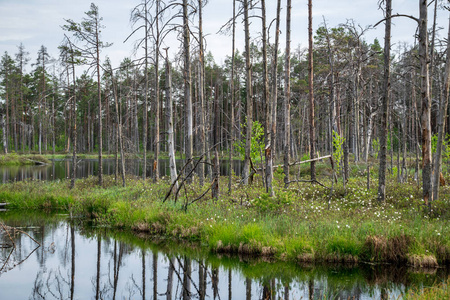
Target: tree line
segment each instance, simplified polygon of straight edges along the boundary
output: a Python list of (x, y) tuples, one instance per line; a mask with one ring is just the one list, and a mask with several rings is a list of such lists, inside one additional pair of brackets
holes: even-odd
[[(335, 154), (344, 182), (349, 178), (349, 160), (368, 162), (370, 156), (376, 156), (379, 164), (379, 200), (384, 201), (386, 168), (397, 166), (397, 180), (406, 181), (408, 157), (413, 153), (417, 179), (421, 168), (424, 198), (427, 204), (438, 197), (438, 181), (442, 163), (443, 145), (447, 144), (449, 75), (448, 40), (438, 36), (439, 21), (436, 17), (438, 10), (448, 10), (444, 2), (420, 0), (418, 16), (392, 14), (391, 0), (379, 3), (385, 17), (376, 26), (385, 26), (384, 49), (377, 40), (369, 42), (364, 38), (371, 27), (364, 28), (351, 21), (329, 29), (325, 20), (314, 32), (312, 26), (313, 0), (308, 0), (308, 45), (307, 49), (291, 47), (291, 0), (277, 0), (276, 19), (267, 21), (265, 0), (232, 0), (233, 14), (220, 30), (231, 39), (229, 56), (219, 65), (207, 49), (203, 32), (203, 8), (210, 3), (205, 0), (181, 0), (177, 1), (143, 0), (130, 13), (131, 26), (129, 40), (135, 40), (136, 55), (126, 58), (116, 67), (109, 60), (100, 58), (102, 49), (114, 46), (101, 39), (102, 21), (98, 7), (93, 3), (80, 21), (66, 20), (62, 26), (65, 33), (58, 58), (51, 58), (45, 46), (40, 47), (30, 72), (24, 70), (30, 62), (30, 55), (21, 43), (13, 57), (7, 51), (2, 56), (0, 66), (1, 127), (3, 152), (72, 153), (75, 164), (77, 152), (99, 152), (99, 184), (102, 184), (102, 152), (120, 154), (122, 180), (125, 185), (124, 157), (126, 153), (143, 154), (145, 170), (152, 169), (155, 182), (160, 178), (158, 162), (162, 152), (169, 156), (171, 180), (175, 187), (182, 183), (180, 176), (189, 184), (196, 173), (202, 186), (208, 180), (214, 198), (219, 196), (219, 157), (227, 154), (230, 161), (238, 155), (245, 160), (241, 183), (249, 184), (258, 168), (262, 170), (266, 191), (273, 195), (274, 160), (283, 162), (285, 187), (292, 183), (289, 167), (301, 160), (311, 159), (311, 182), (316, 181), (315, 160), (323, 154)], [(417, 38), (413, 45), (401, 44), (392, 49), (390, 29), (392, 18), (408, 18), (418, 26), (411, 26), (411, 35), (417, 28)], [(169, 58), (168, 49), (163, 47), (166, 38), (180, 40), (180, 50), (174, 58)], [(239, 28), (246, 32), (243, 50), (236, 46), (236, 32)], [(176, 170), (175, 157), (178, 152), (186, 161), (182, 170)], [(285, 45), (280, 45), (280, 33), (285, 35)], [(428, 9), (433, 12), (432, 22), (428, 21)], [(153, 165), (148, 166), (146, 158), (153, 158)], [(232, 180), (230, 175), (228, 186), (231, 191)], [(283, 19), (286, 27), (280, 29)], [(433, 158), (432, 147), (437, 151)]]

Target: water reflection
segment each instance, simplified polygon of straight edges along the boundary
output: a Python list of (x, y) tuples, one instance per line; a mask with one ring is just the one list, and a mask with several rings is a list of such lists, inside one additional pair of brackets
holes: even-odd
[[(64, 160), (55, 160), (50, 164), (46, 165), (28, 166), (0, 166), (0, 179), (2, 183), (9, 182), (20, 181), (28, 179), (39, 180), (48, 180), (65, 179), (70, 177), (72, 173), (73, 165), (70, 159)], [(98, 175), (98, 159), (79, 159), (77, 164), (76, 173), (77, 178), (81, 178)], [(127, 159), (125, 162), (126, 173), (140, 177), (143, 171), (143, 161), (138, 159)], [(107, 175), (111, 175), (115, 174), (115, 159), (103, 159), (103, 174)], [(160, 175), (170, 175), (169, 163), (168, 159), (163, 159), (159, 161)], [(232, 161), (231, 170), (237, 175), (241, 174), (243, 163), (238, 160)], [(222, 160), (220, 169), (221, 175), (229, 175), (230, 171), (230, 165), (228, 160)], [(153, 160), (148, 161), (147, 177), (152, 177), (152, 172)], [(177, 160), (177, 168), (180, 169), (185, 163), (181, 160)]]
[[(56, 216), (46, 219), (26, 215), (25, 221), (18, 216), (9, 212), (0, 216), (9, 225), (19, 227), (42, 243), (41, 247), (33, 252), (36, 244), (24, 235), (16, 236), (17, 249), (14, 254), (17, 260), (24, 259), (31, 253), (28, 259), (21, 264), (0, 274), (0, 299), (321, 299), (325, 298), (342, 299), (379, 299), (396, 298), (413, 285), (430, 285), (440, 281), (449, 275), (447, 269), (437, 269), (429, 271), (377, 266), (350, 267), (334, 266), (301, 266), (284, 263), (274, 263), (251, 260), (244, 257), (234, 258), (226, 256), (208, 256), (196, 248), (182, 248), (166, 243), (156, 243), (137, 238), (123, 232), (111, 231), (105, 228), (88, 228), (80, 223), (62, 221)], [(10, 250), (4, 248), (0, 250), (0, 258), (4, 260)], [(2, 236), (2, 245), (6, 237)]]

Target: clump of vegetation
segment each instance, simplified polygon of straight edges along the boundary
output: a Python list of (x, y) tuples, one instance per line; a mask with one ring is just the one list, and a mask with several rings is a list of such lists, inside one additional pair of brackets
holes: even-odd
[(19, 155), (15, 153), (11, 153), (11, 154), (4, 155), (0, 155), (0, 165), (33, 165), (46, 164), (50, 163), (50, 160), (49, 160), (45, 157), (41, 155), (29, 154), (31, 155)]

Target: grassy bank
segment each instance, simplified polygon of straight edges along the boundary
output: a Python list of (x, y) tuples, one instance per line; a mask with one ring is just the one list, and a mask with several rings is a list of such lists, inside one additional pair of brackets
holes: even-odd
[(50, 163), (50, 160), (45, 157), (46, 156), (40, 155), (31, 154), (27, 155), (20, 155), (13, 153), (5, 155), (0, 155), (0, 166), (3, 165), (28, 165), (45, 164)]
[(194, 200), (206, 189), (194, 184), (181, 191), (176, 202), (173, 197), (163, 202), (169, 188), (167, 180), (156, 184), (127, 177), (127, 188), (116, 184), (113, 177), (106, 177), (103, 189), (96, 186), (97, 178), (78, 179), (74, 190), (68, 190), (69, 181), (42, 182), (32, 181), (0, 185), (0, 202), (9, 202), (9, 209), (49, 209), (69, 211), (73, 214), (93, 218), (97, 223), (161, 236), (198, 242), (212, 252), (237, 253), (283, 260), (312, 262), (316, 261), (339, 262), (381, 262), (406, 263), (419, 267), (432, 267), (450, 263), (450, 230), (448, 223), (450, 216), (450, 189), (446, 187), (441, 188), (441, 200), (434, 202), (431, 214), (425, 211), (421, 199), (421, 192), (414, 181), (404, 184), (397, 184), (392, 178), (388, 183), (386, 204), (377, 204), (374, 186), (370, 191), (365, 188), (364, 177), (354, 177), (345, 188), (341, 185), (336, 185), (330, 195), (330, 189), (307, 183), (294, 184), (290, 189), (277, 188), (275, 198), (267, 197), (258, 177), (252, 186), (242, 187), (236, 183), (231, 194), (227, 193), (224, 178), (219, 202), (205, 197), (189, 205), (186, 212), (183, 208), (186, 202)]

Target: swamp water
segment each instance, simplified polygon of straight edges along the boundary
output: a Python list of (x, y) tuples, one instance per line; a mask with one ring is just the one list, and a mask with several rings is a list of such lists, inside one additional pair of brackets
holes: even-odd
[[(16, 247), (0, 225), (0, 299), (349, 299), (396, 299), (414, 285), (420, 287), (433, 285), (447, 279), (449, 269), (418, 270), (398, 267), (362, 265), (355, 267), (332, 265), (323, 266), (299, 265), (282, 262), (268, 262), (241, 257), (217, 256), (202, 252), (201, 248), (172, 244), (167, 241), (153, 241), (146, 236), (136, 237), (128, 233), (101, 227), (91, 227), (80, 220), (69, 220), (68, 216), (58, 215), (27, 214), (9, 211), (0, 213), (0, 222), (12, 227), (8, 229)], [(23, 232), (15, 232), (12, 226)]]
[[(19, 166), (0, 166), (0, 182), (2, 183), (18, 181), (30, 179), (37, 180), (60, 180), (70, 178), (72, 173), (73, 165), (71, 159), (64, 159), (60, 160), (52, 160), (51, 164), (45, 165)], [(78, 159), (76, 171), (76, 177), (81, 178), (98, 175), (98, 159)], [(143, 167), (143, 161), (139, 159), (125, 159), (125, 166), (126, 174), (142, 177)], [(111, 175), (115, 174), (115, 159), (103, 159), (103, 174), (107, 175)], [(169, 163), (169, 159), (160, 159), (159, 164), (160, 172), (161, 176), (166, 176), (170, 175)], [(229, 160), (220, 160), (220, 171), (221, 175), (229, 175), (230, 171), (230, 165)], [(239, 176), (243, 167), (243, 162), (239, 160), (233, 160), (231, 166), (232, 171)], [(152, 174), (153, 160), (149, 159), (147, 163), (147, 176), (151, 178)], [(184, 161), (177, 159), (177, 169), (180, 170), (184, 165)]]

